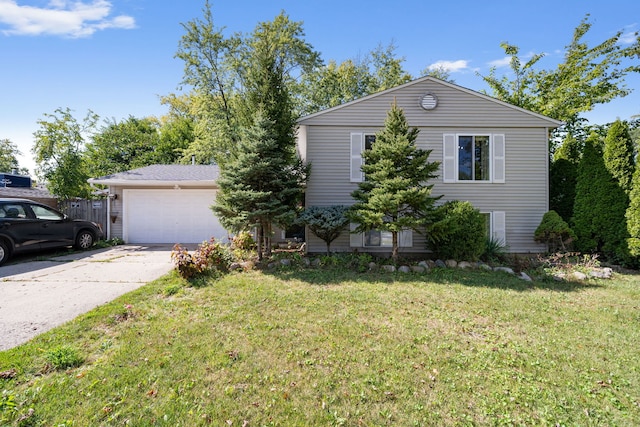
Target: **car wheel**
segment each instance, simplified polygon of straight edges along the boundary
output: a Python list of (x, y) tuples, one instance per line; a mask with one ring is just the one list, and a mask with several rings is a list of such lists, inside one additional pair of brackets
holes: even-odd
[(10, 255), (10, 251), (7, 244), (3, 241), (0, 241), (0, 265), (4, 264), (8, 259)]
[(75, 246), (78, 249), (86, 250), (93, 246), (94, 238), (93, 234), (89, 231), (83, 230), (77, 236)]

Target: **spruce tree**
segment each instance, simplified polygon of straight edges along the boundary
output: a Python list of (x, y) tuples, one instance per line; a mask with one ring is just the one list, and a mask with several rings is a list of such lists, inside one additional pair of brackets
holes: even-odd
[(629, 127), (627, 123), (618, 119), (610, 126), (605, 139), (604, 152), (604, 159), (606, 167), (622, 188), (628, 195), (631, 190), (631, 182), (635, 168), (634, 159), (634, 145), (630, 133)]
[(628, 237), (625, 216), (628, 199), (625, 193), (605, 166), (599, 139), (596, 134), (592, 134), (586, 141), (582, 158), (578, 167), (578, 174), (574, 209), (573, 228), (577, 236), (576, 247), (580, 252), (594, 252), (603, 254), (608, 260), (625, 263), (629, 261), (626, 238)]
[(244, 131), (235, 155), (221, 167), (221, 174), (217, 182), (220, 188), (213, 209), (224, 227), (233, 231), (242, 231), (256, 228), (259, 259), (270, 253), (272, 223), (285, 227), (294, 220), (303, 195), (302, 187), (306, 178), (306, 170), (301, 164), (282, 155), (282, 148), (278, 140), (278, 130), (274, 122), (259, 112), (256, 116), (255, 125)]
[(348, 215), (351, 221), (359, 225), (354, 231), (359, 233), (374, 230), (392, 232), (392, 258), (397, 261), (399, 244), (398, 233), (409, 229), (416, 230), (430, 222), (435, 201), (440, 198), (431, 196), (432, 185), (427, 184), (429, 180), (435, 178), (440, 163), (427, 161), (432, 150), (423, 150), (416, 147), (416, 140), (419, 132), (418, 128), (409, 128), (404, 112), (394, 101), (386, 118), (384, 128), (376, 134), (376, 138), (370, 150), (365, 150), (362, 155), (364, 162), (361, 168), (366, 178), (351, 195), (357, 201), (351, 208)]

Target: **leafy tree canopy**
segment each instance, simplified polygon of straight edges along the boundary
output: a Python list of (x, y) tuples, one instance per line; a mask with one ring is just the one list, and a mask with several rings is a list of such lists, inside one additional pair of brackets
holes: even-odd
[(18, 157), (21, 153), (16, 144), (8, 139), (0, 139), (0, 172), (7, 172), (9, 173), (15, 170), (20, 174), (27, 175), (30, 173), (26, 168), (22, 168), (19, 166)]

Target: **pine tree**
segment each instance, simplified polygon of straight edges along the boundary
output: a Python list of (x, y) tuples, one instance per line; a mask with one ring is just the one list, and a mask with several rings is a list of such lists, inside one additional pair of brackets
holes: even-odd
[(631, 190), (631, 183), (635, 167), (634, 162), (634, 145), (630, 133), (629, 127), (627, 123), (617, 119), (610, 127), (605, 138), (604, 153), (604, 159), (606, 167), (622, 188), (628, 195)]
[(271, 249), (271, 232), (273, 223), (284, 227), (294, 221), (298, 207), (303, 195), (302, 187), (306, 179), (306, 168), (298, 161), (294, 161), (282, 155), (282, 149), (278, 139), (278, 131), (273, 121), (258, 112), (254, 125), (245, 131), (239, 143), (237, 154), (222, 166), (218, 184), (220, 189), (213, 209), (224, 227), (233, 231), (244, 231), (255, 227), (257, 231), (258, 256), (261, 260), (264, 254), (269, 254)]
[(398, 232), (409, 229), (416, 230), (429, 223), (435, 201), (440, 197), (431, 197), (432, 185), (426, 183), (435, 177), (439, 166), (439, 162), (427, 162), (432, 150), (417, 149), (416, 140), (419, 132), (417, 128), (409, 128), (403, 110), (394, 102), (386, 118), (384, 128), (376, 134), (376, 138), (370, 150), (365, 150), (362, 155), (364, 162), (361, 168), (366, 178), (351, 195), (356, 201), (349, 211), (349, 219), (358, 225), (354, 232), (363, 232), (371, 230), (388, 231), (392, 233), (392, 259), (398, 260)]
[(578, 174), (574, 209), (573, 228), (577, 236), (576, 248), (583, 252), (594, 252), (601, 253), (610, 261), (629, 262), (626, 239), (628, 238), (625, 216), (628, 198), (622, 189), (605, 166), (599, 139), (597, 135), (593, 134), (586, 141), (582, 158), (578, 167)]

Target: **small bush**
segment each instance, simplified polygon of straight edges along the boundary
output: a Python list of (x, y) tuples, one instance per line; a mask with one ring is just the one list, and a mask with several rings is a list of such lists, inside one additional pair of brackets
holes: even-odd
[(547, 244), (549, 252), (555, 252), (559, 250), (566, 251), (568, 246), (576, 237), (574, 232), (564, 220), (553, 209), (544, 214), (540, 224), (535, 231), (534, 236), (534, 240), (538, 242)]
[(182, 278), (189, 279), (211, 270), (227, 271), (234, 258), (232, 253), (228, 247), (218, 242), (213, 238), (200, 244), (192, 255), (186, 248), (178, 244), (174, 245), (171, 255), (172, 259), (176, 265), (176, 269)]
[(256, 249), (256, 243), (252, 236), (249, 232), (244, 231), (239, 233), (232, 238), (232, 242), (231, 244), (233, 249), (237, 249), (243, 251), (250, 251)]
[(442, 259), (450, 259), (476, 261), (485, 251), (486, 230), (485, 219), (478, 209), (474, 208), (469, 201), (449, 201), (438, 207), (435, 212), (435, 220), (428, 231), (427, 236), (427, 247)]
[(506, 247), (501, 240), (490, 237), (485, 237), (485, 243), (484, 250), (480, 258), (484, 261), (489, 262), (495, 262), (502, 261), (505, 255), (506, 251)]
[(49, 366), (56, 370), (61, 370), (80, 366), (84, 361), (76, 349), (68, 346), (60, 346), (50, 350), (45, 354), (45, 358)]

